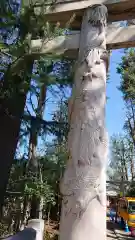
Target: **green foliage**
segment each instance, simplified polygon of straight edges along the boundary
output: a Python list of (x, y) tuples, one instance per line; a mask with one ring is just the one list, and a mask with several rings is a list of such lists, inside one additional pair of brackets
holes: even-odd
[[(19, 12), (19, 6), (16, 10), (14, 7), (17, 3), (17, 1), (14, 2), (7, 0), (6, 3), (1, 3), (3, 11), (5, 11), (4, 17), (2, 14), (2, 22), (10, 22), (11, 25), (9, 29), (9, 23), (5, 29), (1, 31), (4, 32), (4, 36), (0, 40), (1, 60), (0, 75), (4, 82), (8, 80), (9, 90), (0, 91), (0, 96), (3, 96), (3, 98), (9, 98), (9, 95), (12, 99), (14, 92), (20, 92), (20, 94), (24, 94), (30, 90), (30, 78), (34, 78), (40, 88), (45, 82), (47, 86), (54, 84), (63, 84), (64, 82), (68, 84), (70, 79), (69, 74), (60, 77), (55, 74), (52, 74), (54, 65), (56, 60), (54, 55), (50, 58), (49, 56), (41, 57), (34, 66), (36, 69), (32, 75), (28, 73), (28, 69), (27, 68), (30, 61), (33, 65), (34, 55), (32, 55), (31, 43), (31, 39), (37, 39), (41, 38), (47, 41), (57, 36), (64, 34), (65, 29), (60, 29), (59, 26), (55, 26), (49, 23), (45, 18), (43, 13), (40, 14), (40, 17), (37, 16), (32, 5), (22, 8)], [(21, 78), (15, 82), (14, 79), (16, 75)], [(10, 9), (6, 6), (10, 5)], [(67, 74), (70, 71), (66, 71)], [(11, 20), (14, 19), (14, 21)], [(63, 60), (60, 61), (63, 62)]]
[(120, 90), (123, 94), (123, 96), (126, 101), (131, 100), (131, 99), (135, 101), (135, 51), (134, 49), (130, 49), (130, 50), (126, 52), (126, 53), (122, 58), (122, 63), (120, 63), (118, 69), (117, 67), (117, 71), (120, 75), (121, 73), (121, 83), (119, 88)]
[(8, 237), (9, 233), (8, 230), (8, 226), (2, 223), (0, 223), (0, 236), (6, 236), (7, 235)]
[(46, 231), (44, 238), (44, 240), (58, 240), (58, 235), (54, 235), (54, 233), (52, 237), (52, 234), (50, 234)]
[(131, 183), (127, 192), (127, 196), (130, 196), (135, 197), (135, 184), (133, 183)]
[[(44, 199), (44, 207), (47, 207), (47, 204), (54, 206), (56, 204), (55, 199), (55, 195), (57, 195), (56, 188), (57, 190), (57, 182), (59, 182), (61, 176), (62, 176), (65, 165), (67, 158), (66, 150), (64, 145), (63, 143), (61, 147), (57, 145), (53, 144), (48, 146), (46, 156), (38, 159), (38, 162), (40, 162), (42, 167), (41, 168), (42, 177), (43, 181), (41, 181), (40, 177), (40, 173), (38, 177), (38, 175), (34, 173), (29, 171), (28, 173), (24, 175), (24, 173), (25, 165), (23, 160), (17, 161), (19, 160), (15, 160), (14, 164), (13, 164), (10, 176), (10, 178), (8, 187), (7, 192), (12, 192), (13, 194), (17, 194), (20, 196), (29, 196), (30, 199), (33, 195), (38, 197), (39, 199), (42, 195)], [(26, 183), (25, 186), (25, 191), (24, 188), (24, 183)]]
[(45, 181), (41, 182), (40, 179), (36, 178), (32, 179), (34, 178), (29, 178), (27, 181), (27, 182), (25, 186), (24, 195), (28, 195), (31, 199), (32, 196), (36, 196), (39, 200), (42, 195), (43, 197), (44, 207), (46, 207), (48, 203), (52, 205), (55, 205), (55, 194), (52, 188), (47, 182), (48, 181)]
[(56, 126), (52, 132), (54, 133), (58, 140), (59, 141), (62, 143), (62, 141), (66, 141), (67, 139), (69, 129), (68, 122), (68, 102), (67, 100), (63, 101), (62, 100), (58, 103), (58, 107), (55, 111), (53, 115), (53, 116), (52, 120), (55, 121), (62, 123), (65, 123), (61, 125), (61, 124)]
[[(64, 171), (66, 162), (68, 157), (66, 146), (67, 142), (67, 129), (68, 125), (65, 125), (64, 130), (61, 131), (61, 125), (58, 126), (54, 130), (55, 137), (51, 143), (45, 144), (46, 152), (45, 156), (38, 156), (37, 159), (39, 165), (38, 172), (25, 171), (27, 162), (25, 159), (15, 160), (11, 170), (10, 178), (7, 190), (8, 198), (11, 199), (11, 196), (16, 196), (16, 201), (23, 202), (26, 197), (30, 202), (34, 195), (39, 202), (42, 196), (43, 198), (43, 209), (44, 215), (47, 215), (49, 209), (55, 209), (51, 211), (56, 213), (56, 217), (57, 215), (59, 219), (59, 208), (61, 204), (61, 198), (59, 190), (59, 183)], [(53, 121), (55, 122), (60, 120), (67, 122), (67, 102), (60, 101), (56, 110), (53, 115)], [(12, 208), (12, 203), (10, 209), (17, 214), (16, 205)], [(10, 205), (8, 200), (7, 205)]]

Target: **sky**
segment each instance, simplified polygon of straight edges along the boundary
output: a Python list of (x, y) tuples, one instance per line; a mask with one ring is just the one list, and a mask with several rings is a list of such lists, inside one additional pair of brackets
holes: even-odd
[[(112, 53), (110, 60), (110, 65), (109, 76), (110, 74), (109, 80), (107, 84), (107, 96), (109, 99), (107, 100), (106, 111), (106, 125), (109, 136), (112, 136), (114, 134), (121, 133), (122, 131), (123, 126), (124, 122), (124, 115), (125, 117), (124, 110), (124, 104), (121, 93), (117, 88), (120, 84), (120, 76), (121, 75), (117, 74), (117, 67), (120, 62), (121, 62), (121, 58), (123, 54), (123, 50), (114, 50)], [(48, 120), (50, 120), (52, 111), (55, 111), (57, 98), (56, 100), (54, 97), (52, 100), (52, 96), (49, 93), (49, 96), (50, 100), (46, 106), (45, 117)], [(52, 102), (53, 100), (53, 104)]]
[(112, 136), (113, 134), (117, 134), (122, 132), (122, 127), (123, 129), (125, 115), (124, 108), (124, 104), (121, 93), (117, 88), (120, 84), (120, 75), (118, 74), (116, 69), (118, 65), (121, 61), (121, 58), (123, 54), (123, 51), (121, 50), (114, 50), (112, 53), (112, 55), (110, 61), (110, 76), (109, 81), (107, 84), (107, 96), (109, 99), (107, 100), (106, 111), (106, 125), (109, 136)]
[[(110, 60), (109, 80), (107, 84), (107, 96), (108, 98), (106, 108), (106, 128), (110, 137), (114, 134), (118, 134), (122, 132), (122, 130), (124, 123), (125, 116), (124, 107), (124, 103), (122, 97), (121, 92), (117, 89), (120, 84), (120, 76), (117, 72), (117, 67), (120, 62), (121, 62), (121, 58), (123, 54), (123, 50), (114, 50), (112, 53)], [(44, 114), (44, 119), (49, 120), (53, 119), (52, 118), (52, 114), (56, 109), (56, 104), (59, 96), (56, 94), (57, 97), (51, 96), (53, 95), (49, 93), (47, 97), (48, 101), (47, 100), (46, 110)], [(47, 137), (46, 135), (46, 140), (47, 142), (52, 140), (53, 136), (48, 135)], [(41, 151), (42, 145), (42, 141), (40, 138), (39, 143), (40, 147), (40, 151)], [(69, 90), (67, 90), (67, 94), (69, 97), (70, 93)], [(43, 145), (43, 150), (44, 148), (44, 143)]]

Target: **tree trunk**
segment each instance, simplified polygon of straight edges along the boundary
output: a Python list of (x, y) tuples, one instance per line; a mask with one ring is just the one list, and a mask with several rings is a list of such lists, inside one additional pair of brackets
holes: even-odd
[(134, 179), (134, 161), (133, 156), (130, 161), (130, 166), (131, 178), (133, 182)]
[[(43, 196), (37, 197), (38, 196), (33, 196), (32, 199), (31, 203), (31, 207), (30, 218), (34, 219), (32, 218), (42, 219), (43, 217), (43, 206), (44, 200)], [(39, 171), (40, 173), (39, 172), (40, 176), (40, 180), (41, 184), (43, 184), (42, 173), (41, 167)]]
[(129, 107), (127, 104), (127, 108), (129, 109), (128, 115), (129, 115), (127, 118), (127, 120), (129, 131), (130, 136), (133, 142), (135, 148), (135, 115), (134, 102), (135, 101), (131, 100), (130, 101)]
[[(38, 213), (38, 217), (39, 219), (43, 219), (43, 213), (44, 199), (42, 195), (41, 195), (39, 200)], [(40, 183), (43, 184), (43, 179), (41, 166), (39, 170), (40, 178)]]
[[(20, 87), (24, 80), (30, 83), (30, 79), (26, 76), (23, 80), (20, 76), (16, 75), (13, 75), (9, 73), (5, 78), (2, 86), (2, 84), (1, 83), (0, 90), (0, 157), (1, 161), (0, 170), (0, 209), (2, 206), (4, 201), (4, 197), (6, 192), (6, 187), (8, 182), (10, 171), (14, 157), (19, 137), (20, 127), (26, 99), (27, 92), (20, 92)], [(28, 62), (27, 63), (27, 69), (25, 69), (28, 74), (30, 74), (32, 70), (33, 62), (34, 61), (30, 61)], [(3, 96), (4, 93), (9, 93), (10, 95), (9, 97)], [(11, 85), (12, 87), (14, 89), (11, 89)]]
[(26, 197), (24, 197), (23, 207), (22, 222), (20, 229), (23, 230), (27, 224), (28, 219), (30, 216), (31, 207), (31, 203), (29, 197), (24, 196)]
[[(35, 128), (35, 125), (32, 121), (31, 123), (30, 138), (29, 142), (29, 146), (28, 161), (27, 167), (29, 168), (33, 168), (33, 166), (36, 170), (38, 168), (38, 164), (36, 158), (36, 152), (37, 142), (38, 134), (40, 126), (37, 127), (37, 124)], [(41, 88), (40, 91), (40, 93), (38, 101), (38, 106), (36, 110), (36, 117), (44, 118), (43, 117), (43, 115), (45, 107), (46, 96), (47, 88), (45, 83)]]
[(120, 197), (123, 197), (125, 195), (125, 191), (124, 180), (124, 175), (122, 176), (121, 177), (120, 190)]
[(30, 219), (38, 219), (39, 217), (38, 212), (39, 200), (36, 195), (33, 195), (31, 201), (31, 208), (30, 215)]
[(125, 166), (125, 177), (128, 182), (128, 170), (126, 164)]
[(108, 65), (108, 55), (106, 49), (106, 26), (107, 8), (102, 5), (94, 5), (85, 11), (82, 24), (80, 44), (79, 57), (76, 69), (72, 96), (69, 102), (69, 113), (70, 129), (68, 143), (69, 157), (65, 173), (60, 186), (61, 192), (63, 196), (62, 210), (60, 228), (60, 240), (98, 240), (96, 239), (105, 240), (106, 238), (106, 173), (105, 175), (106, 165), (108, 138), (105, 128), (105, 114), (106, 92), (106, 72)]
[[(29, 152), (27, 168), (26, 172), (29, 169), (37, 174), (37, 172), (39, 169), (39, 163), (37, 162), (36, 153), (37, 142), (38, 138), (39, 126), (35, 128), (35, 126), (32, 126), (32, 122), (31, 125), (30, 137), (29, 146)], [(35, 196), (32, 196), (31, 207), (30, 218), (39, 218), (42, 216), (43, 208), (43, 197), (42, 195), (40, 199)], [(43, 113), (44, 113), (46, 97), (47, 89), (46, 83), (41, 87), (40, 92), (40, 93), (38, 101), (38, 106), (36, 112), (36, 116), (42, 118), (43, 118)], [(41, 179), (41, 183), (43, 182), (41, 168), (39, 174)]]
[[(128, 166), (127, 166), (127, 162), (126, 162), (126, 152), (124, 148), (124, 145), (123, 145), (123, 150), (122, 150), (122, 158), (121, 158), (122, 172), (123, 172), (123, 175), (125, 179), (126, 180), (128, 181)], [(123, 143), (124, 144), (124, 143)]]

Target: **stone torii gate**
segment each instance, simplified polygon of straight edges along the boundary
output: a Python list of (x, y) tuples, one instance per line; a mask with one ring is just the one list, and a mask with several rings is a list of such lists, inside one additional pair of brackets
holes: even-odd
[[(133, 19), (135, 15), (135, 0), (123, 0), (119, 1), (113, 0), (99, 0), (69, 1), (57, 2), (52, 5), (45, 5), (43, 0), (39, 0), (39, 3), (35, 2), (35, 12), (40, 16), (40, 12), (45, 10), (45, 16), (50, 22), (54, 23), (59, 22), (62, 28), (65, 24), (72, 16), (74, 19), (71, 24), (72, 30), (78, 30), (67, 36), (62, 36), (46, 43), (42, 40), (33, 40), (31, 43), (33, 54), (37, 55), (55, 52), (58, 54), (64, 54), (69, 57), (77, 58), (72, 95), (69, 101), (69, 117), (70, 129), (68, 143), (68, 149), (69, 157), (65, 173), (60, 186), (61, 192), (63, 196), (63, 201), (60, 228), (60, 240), (106, 240), (106, 164), (108, 144), (108, 139), (105, 127), (106, 82), (106, 77), (109, 64), (108, 49), (112, 49), (135, 46), (135, 27), (131, 26), (127, 28), (115, 26), (111, 25), (111, 22)], [(26, 0), (27, 5), (29, 0)]]

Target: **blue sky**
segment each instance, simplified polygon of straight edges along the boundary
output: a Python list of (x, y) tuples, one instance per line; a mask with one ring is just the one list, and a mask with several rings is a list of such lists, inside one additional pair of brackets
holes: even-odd
[[(109, 81), (107, 84), (107, 96), (109, 99), (107, 100), (106, 111), (106, 126), (110, 137), (111, 136), (121, 132), (123, 127), (125, 115), (124, 112), (124, 104), (121, 93), (117, 88), (119, 86), (120, 82), (120, 75), (118, 74), (117, 73), (116, 69), (118, 65), (121, 61), (121, 58), (123, 54), (123, 50), (114, 50), (112, 53), (110, 60), (110, 76)], [(45, 118), (48, 120), (50, 120), (52, 111), (55, 111), (57, 99), (54, 98), (54, 96), (52, 100), (52, 95), (48, 94), (50, 95), (48, 96), (50, 100), (46, 106)]]
[(116, 73), (116, 69), (118, 65), (121, 61), (121, 58), (123, 54), (123, 51), (121, 50), (116, 50), (112, 52), (112, 55), (110, 61), (110, 77), (109, 82), (107, 85), (107, 97), (109, 97), (106, 108), (106, 122), (107, 128), (109, 135), (110, 136), (121, 132), (123, 127), (125, 115), (124, 110), (124, 104), (121, 93), (117, 88), (119, 86), (120, 82), (120, 75)]
[[(109, 74), (110, 76), (109, 81), (107, 84), (107, 96), (109, 99), (107, 100), (106, 111), (106, 127), (109, 134), (109, 137), (113, 135), (114, 134), (118, 134), (122, 132), (122, 130), (124, 123), (125, 115), (124, 108), (124, 104), (121, 93), (117, 88), (120, 84), (120, 76), (121, 75), (117, 74), (116, 69), (118, 65), (121, 61), (121, 58), (123, 54), (123, 50), (115, 50), (114, 52), (113, 50), (110, 60), (110, 70)], [(53, 95), (49, 93), (47, 97), (48, 101), (47, 100), (46, 110), (44, 116), (45, 120), (51, 120), (52, 114), (52, 112), (54, 112), (56, 108), (56, 104), (58, 100), (58, 97), (60, 100), (60, 95), (56, 93), (56, 97), (52, 96)], [(50, 141), (52, 140), (52, 136), (47, 136), (46, 140)], [(40, 149), (43, 141), (39, 140), (40, 145)], [(69, 97), (70, 93), (67, 88), (67, 94)], [(44, 148), (44, 143), (43, 145), (43, 150)]]

